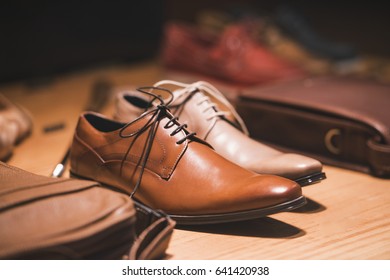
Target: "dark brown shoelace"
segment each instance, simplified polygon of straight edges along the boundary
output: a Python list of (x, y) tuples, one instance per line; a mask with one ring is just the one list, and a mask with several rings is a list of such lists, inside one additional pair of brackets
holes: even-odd
[[(120, 172), (122, 173), (123, 165), (134, 144), (139, 136), (146, 132), (148, 133), (147, 138), (140, 157), (133, 172), (132, 177), (136, 174), (138, 167), (141, 167), (137, 181), (130, 197), (133, 197), (135, 193), (138, 189), (141, 183), (146, 164), (150, 154), (160, 121), (166, 117), (170, 120), (164, 125), (164, 129), (168, 129), (175, 125), (178, 127), (169, 134), (173, 136), (182, 131), (186, 134), (184, 137), (176, 142), (177, 144), (181, 144), (188, 139), (197, 134), (195, 133), (191, 133), (186, 130), (188, 124), (180, 124), (177, 118), (172, 115), (168, 107), (173, 100), (173, 94), (170, 90), (159, 87), (142, 87), (137, 89), (140, 92), (152, 97), (150, 104), (157, 100), (161, 103), (160, 104), (146, 111), (138, 117), (121, 128), (119, 135), (122, 138), (130, 138), (134, 137), (134, 139), (128, 148), (121, 162)], [(136, 131), (129, 134), (124, 133), (127, 127), (146, 117), (151, 116), (144, 126)], [(169, 98), (164, 100), (162, 97), (151, 92), (153, 90), (163, 91), (169, 94)]]

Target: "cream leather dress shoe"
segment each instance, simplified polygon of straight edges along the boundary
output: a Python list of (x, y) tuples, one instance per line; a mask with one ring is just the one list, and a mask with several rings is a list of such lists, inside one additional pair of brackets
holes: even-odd
[[(217, 152), (238, 165), (260, 174), (273, 174), (294, 180), (303, 186), (318, 182), (326, 178), (322, 170), (322, 164), (316, 160), (302, 155), (290, 153), (283, 153), (250, 138), (244, 123), (233, 107), (222, 94), (213, 86), (206, 82), (199, 82), (188, 84), (166, 80), (158, 82), (154, 86), (170, 89), (174, 95), (174, 100), (170, 106), (172, 113), (181, 121), (188, 124), (192, 131), (195, 131), (198, 137), (210, 143)], [(129, 121), (147, 108), (155, 105), (138, 93), (133, 91), (120, 93), (117, 97), (115, 118), (122, 121)]]

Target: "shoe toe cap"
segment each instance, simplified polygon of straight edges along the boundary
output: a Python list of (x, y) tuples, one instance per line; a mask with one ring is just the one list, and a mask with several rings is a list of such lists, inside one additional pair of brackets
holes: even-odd
[[(302, 196), (302, 190), (299, 184), (295, 182), (288, 179), (277, 176), (271, 175), (257, 175), (251, 182), (247, 184), (246, 188), (248, 193), (242, 197), (247, 199), (247, 203), (252, 204), (249, 208), (257, 208), (268, 207), (276, 205), (296, 199)], [(243, 200), (242, 203), (246, 203)]]
[(257, 173), (263, 173), (276, 175), (288, 178), (294, 180), (302, 177), (321, 172), (322, 170), (322, 164), (317, 160), (301, 155), (289, 153), (281, 154), (277, 156), (270, 159), (265, 160), (264, 163), (254, 168)]

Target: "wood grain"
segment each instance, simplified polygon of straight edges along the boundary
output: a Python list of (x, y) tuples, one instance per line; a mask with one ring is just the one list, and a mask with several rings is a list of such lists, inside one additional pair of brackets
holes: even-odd
[[(321, 183), (303, 188), (309, 202), (306, 206), (293, 212), (276, 214), (269, 217), (249, 221), (227, 224), (201, 226), (181, 227), (175, 230), (168, 252), (167, 259), (386, 259), (390, 259), (390, 180), (375, 178), (368, 175), (329, 166), (324, 166), (328, 179)], [(13, 156), (7, 163), (35, 173), (48, 176), (61, 158), (69, 145), (78, 116), (85, 106), (93, 83), (98, 79), (106, 79), (114, 85), (115, 89), (151, 85), (165, 76), (155, 61), (126, 66), (119, 66), (108, 68), (96, 69), (59, 76), (44, 84), (31, 86), (22, 82), (0, 86), (0, 92), (29, 110), (34, 120), (34, 130), (30, 137), (15, 147)], [(64, 122), (65, 128), (48, 133), (44, 133), (44, 127)], [(113, 98), (102, 113), (113, 115)]]

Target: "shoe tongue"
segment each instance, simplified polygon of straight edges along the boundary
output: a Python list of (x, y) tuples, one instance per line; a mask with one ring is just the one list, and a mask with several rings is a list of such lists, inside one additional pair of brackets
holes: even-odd
[(189, 97), (191, 93), (189, 92), (182, 93), (184, 92), (180, 89), (178, 90), (173, 91), (173, 100), (170, 106), (177, 106), (183, 103)]
[[(186, 93), (182, 94), (183, 93), (179, 91), (181, 90), (174, 91), (174, 99), (172, 103), (172, 106), (178, 106), (190, 99), (194, 102), (199, 102), (207, 95), (202, 92), (202, 91), (198, 89), (195, 89), (191, 91), (187, 91)], [(206, 107), (210, 107), (209, 105), (211, 101), (210, 99), (206, 100), (205, 100), (199, 105), (201, 109), (202, 108), (206, 109)], [(215, 112), (216, 112), (220, 111), (214, 106), (212, 107)]]

